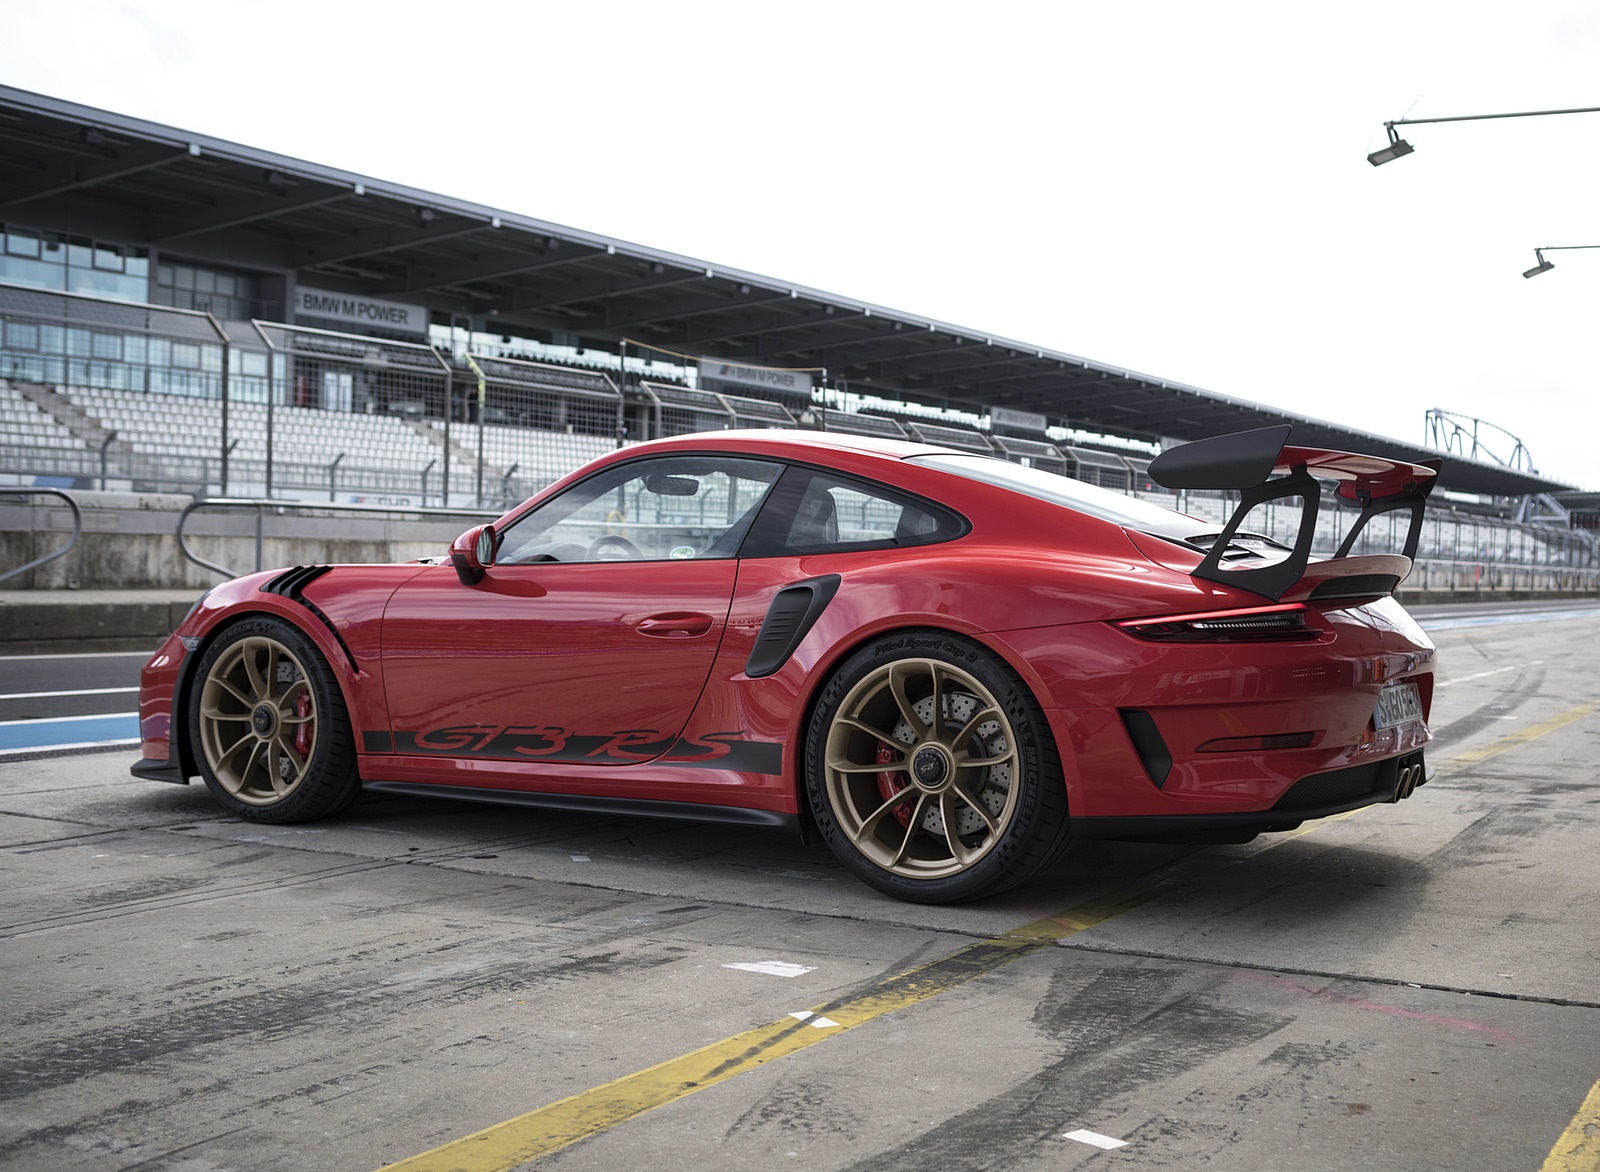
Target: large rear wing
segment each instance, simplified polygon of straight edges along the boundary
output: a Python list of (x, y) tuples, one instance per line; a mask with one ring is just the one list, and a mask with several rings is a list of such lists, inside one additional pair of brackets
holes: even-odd
[[(1307, 584), (1310, 598), (1346, 597), (1361, 594), (1388, 594), (1408, 574), (1419, 543), (1426, 500), (1433, 488), (1442, 460), (1417, 463), (1333, 450), (1286, 446), (1292, 427), (1286, 424), (1190, 442), (1163, 452), (1149, 464), (1149, 477), (1168, 489), (1215, 489), (1239, 491), (1240, 503), (1192, 576), (1244, 588), (1278, 602), (1306, 577), (1321, 494), (1320, 480), (1338, 481), (1337, 495), (1361, 509), (1333, 557), (1355, 562), (1338, 573), (1326, 562)], [(1294, 496), (1302, 500), (1301, 521), (1288, 557), (1265, 565), (1238, 565), (1223, 569), (1223, 560), (1243, 520), (1257, 505)], [(1375, 516), (1406, 509), (1412, 514), (1403, 552), (1404, 566), (1394, 565), (1396, 558), (1348, 558), (1359, 534)]]

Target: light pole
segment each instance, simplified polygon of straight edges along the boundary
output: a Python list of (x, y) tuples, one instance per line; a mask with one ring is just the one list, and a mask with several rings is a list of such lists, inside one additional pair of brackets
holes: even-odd
[(1415, 148), (1395, 132), (1395, 126), (1449, 122), (1514, 118), (1600, 112), (1600, 107), (1554, 110), (1548, 110), (1446, 117), (1391, 120), (1384, 123), (1388, 138), (1388, 145), (1367, 155), (1367, 161), (1375, 167), (1412, 153)]
[(1544, 246), (1534, 249), (1537, 263), (1534, 267), (1523, 272), (1523, 278), (1531, 278), (1553, 269), (1554, 264), (1546, 259), (1543, 254), (1547, 251), (1600, 248), (1600, 244), (1593, 244), (1589, 245), (1569, 246)]

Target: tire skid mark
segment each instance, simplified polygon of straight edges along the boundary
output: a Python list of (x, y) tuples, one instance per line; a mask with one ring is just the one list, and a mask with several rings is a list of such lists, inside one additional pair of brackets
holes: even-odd
[[(1124, 1152), (1126, 1166), (1163, 1168), (1174, 1166), (1239, 1166), (1239, 1156), (1231, 1149), (1259, 1130), (1259, 1121), (1270, 1105), (1291, 1104), (1304, 1116), (1314, 1116), (1326, 1110), (1333, 1093), (1345, 1085), (1335, 1077), (1337, 1070), (1360, 1058), (1356, 1045), (1329, 1040), (1323, 1043), (1285, 1042), (1260, 1061), (1264, 1078), (1243, 1088), (1201, 1085), (1168, 1110), (1124, 1134), (1131, 1147)], [(1346, 1103), (1346, 1108), (1356, 1114), (1368, 1105)]]
[(1499, 723), (1501, 719), (1535, 697), (1544, 686), (1547, 672), (1544, 663), (1532, 663), (1519, 669), (1513, 680), (1491, 698), (1468, 713), (1433, 731), (1432, 747), (1443, 748), (1462, 741)]
[(1058, 976), (1034, 1017), (1035, 1024), (1060, 1044), (1058, 1056), (1043, 1069), (903, 1144), (848, 1165), (849, 1172), (923, 1172), (930, 1167), (948, 1170), (1004, 1168), (1047, 1157), (1063, 1127), (1115, 1113), (1117, 1103), (1145, 1086), (1174, 1079), (1221, 1055), (1252, 1045), (1293, 1023), (1293, 1018), (1279, 1014), (1241, 1011), (1216, 1004), (1212, 995), (1221, 978), (1163, 969), (1106, 969), (1088, 978)]
[(40, 932), (181, 906), (218, 901), (321, 882), (325, 880), (404, 864), (407, 859), (370, 860), (327, 867), (301, 874), (251, 882), (235, 883), (198, 892), (137, 898), (88, 912), (76, 911), (0, 926), (0, 939), (14, 939)]
[[(381, 943), (342, 958), (325, 977), (328, 961), (280, 971), (280, 976), (295, 977), (310, 971), (312, 979), (274, 989), (240, 978), (227, 995), (169, 1001), (135, 1021), (85, 1022), (80, 1032), (36, 1044), (18, 1053), (0, 1053), (0, 1100), (15, 1099), (94, 1077), (150, 1067), (209, 1047), (235, 1045), (247, 1037), (258, 1047), (302, 1035), (314, 1036), (341, 1018), (370, 1015), (387, 1023), (412, 1004), (434, 1006), (477, 1002), (488, 996), (533, 992), (550, 985), (629, 975), (682, 960), (670, 944), (642, 938), (647, 945), (623, 959), (615, 943), (620, 937), (640, 941), (637, 924), (614, 922), (543, 937), (544, 952), (530, 960), (528, 938), (486, 937), (477, 944), (501, 950), (501, 959), (486, 960), (481, 954), (389, 975), (386, 962), (395, 959), (425, 960), (434, 953), (410, 939)], [(200, 977), (190, 983), (201, 996), (215, 987), (215, 977)], [(355, 1037), (365, 1033), (347, 1020), (344, 1027)], [(404, 958), (387, 955), (399, 947), (408, 951)], [(352, 975), (350, 965), (366, 970)]]
[[(550, 836), (547, 830), (421, 850), (336, 865), (293, 876), (236, 884), (186, 894), (176, 893), (119, 899), (93, 911), (76, 911), (34, 920), (0, 924), (0, 939), (10, 939), (37, 932), (167, 908), (289, 888), (366, 871), (411, 864), (429, 866), (468, 862), (481, 855), (537, 846)], [(281, 849), (305, 849), (271, 834), (249, 834), (227, 839), (202, 839), (207, 850), (260, 844)], [(131, 833), (127, 828), (82, 836), (92, 838)], [(82, 846), (82, 839), (59, 844), (63, 846)], [(166, 827), (139, 827), (159, 833)]]

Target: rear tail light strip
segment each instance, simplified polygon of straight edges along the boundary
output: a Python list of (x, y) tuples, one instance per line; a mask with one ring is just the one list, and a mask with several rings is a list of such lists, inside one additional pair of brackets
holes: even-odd
[(1307, 608), (1302, 602), (1266, 606), (1231, 609), (1117, 621), (1114, 625), (1135, 637), (1153, 641), (1182, 642), (1263, 642), (1304, 640), (1317, 637), (1318, 632), (1305, 624)]

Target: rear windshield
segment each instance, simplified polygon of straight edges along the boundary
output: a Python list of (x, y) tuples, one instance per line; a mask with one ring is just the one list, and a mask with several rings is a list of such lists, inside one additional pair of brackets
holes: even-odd
[(951, 452), (912, 456), (907, 461), (943, 470), (970, 479), (1023, 494), (1138, 531), (1184, 540), (1206, 524), (1187, 515), (1134, 497), (1038, 469), (989, 457)]

